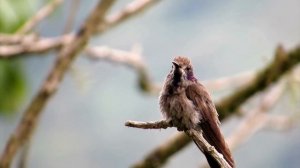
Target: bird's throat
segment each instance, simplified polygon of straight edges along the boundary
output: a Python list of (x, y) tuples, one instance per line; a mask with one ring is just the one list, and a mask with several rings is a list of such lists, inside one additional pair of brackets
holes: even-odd
[(180, 69), (176, 68), (174, 72), (172, 84), (173, 86), (178, 87), (181, 80), (182, 73), (181, 75)]

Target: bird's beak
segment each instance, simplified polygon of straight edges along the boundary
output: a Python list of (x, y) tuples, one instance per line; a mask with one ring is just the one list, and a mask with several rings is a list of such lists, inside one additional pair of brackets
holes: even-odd
[(174, 61), (172, 62), (176, 69), (179, 68), (180, 68), (180, 67), (177, 62)]

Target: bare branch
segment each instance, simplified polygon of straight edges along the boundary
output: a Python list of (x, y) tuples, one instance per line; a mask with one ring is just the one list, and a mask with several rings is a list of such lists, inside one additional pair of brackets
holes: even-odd
[[(200, 145), (202, 153), (204, 151), (208, 153), (214, 158), (217, 160), (220, 165), (224, 168), (231, 168), (231, 166), (227, 163), (222, 154), (221, 154), (212, 146), (206, 141), (201, 132), (194, 130), (188, 130), (184, 132), (196, 142)], [(165, 129), (169, 127), (173, 127), (172, 123), (171, 125), (171, 120), (160, 120), (162, 121), (149, 122), (129, 121), (128, 120), (125, 124), (125, 126), (137, 128), (148, 129)]]
[(145, 66), (145, 64), (142, 59), (139, 53), (129, 52), (121, 50), (114, 49), (104, 46), (96, 46), (94, 47), (87, 47), (85, 50), (86, 53), (90, 58), (95, 59), (103, 59), (117, 63), (123, 64), (135, 69), (143, 69)]
[(29, 155), (29, 154), (31, 143), (29, 140), (28, 142), (27, 142), (24, 144), (22, 149), (20, 150), (22, 150), (20, 155), (20, 159), (18, 163), (18, 168), (26, 168), (27, 166), (27, 162)]
[(114, 62), (115, 63), (119, 63), (127, 66), (134, 69), (138, 74), (138, 80), (139, 86), (141, 90), (147, 93), (154, 94), (158, 94), (160, 90), (160, 85), (158, 84), (153, 83), (151, 79), (146, 66), (142, 58), (140, 51), (136, 51), (141, 49), (134, 49), (137, 47), (133, 47), (133, 50), (130, 52), (120, 50), (112, 49), (108, 47), (102, 46), (104, 47), (87, 47), (85, 51), (87, 55), (91, 58), (96, 59), (103, 59)]
[(48, 4), (43, 7), (23, 25), (21, 29), (17, 31), (17, 34), (25, 34), (29, 32), (41, 21), (51, 14), (63, 1), (64, 0), (53, 0), (48, 3)]
[(237, 129), (232, 132), (232, 134), (227, 140), (229, 147), (233, 150), (240, 144), (248, 139), (256, 132), (262, 128), (267, 124), (268, 116), (270, 116), (264, 112), (268, 111), (278, 102), (282, 95), (285, 88), (285, 86), (284, 82), (281, 82), (275, 86), (263, 96), (262, 100), (259, 106), (258, 106), (249, 112), (248, 113), (244, 120), (243, 119), (238, 127), (237, 125)]
[[(36, 39), (35, 36), (22, 36), (17, 36), (13, 35), (14, 39), (11, 39), (10, 43), (11, 42), (20, 42), (20, 44), (14, 45), (4, 45), (0, 46), (0, 57), (4, 58), (8, 58), (14, 56), (20, 56), (21, 54), (38, 53), (43, 53), (49, 51), (50, 49), (63, 47), (61, 46), (68, 43), (75, 37), (72, 35), (65, 35), (55, 38), (44, 38)], [(10, 41), (7, 39), (2, 39), (2, 40), (6, 40)], [(0, 40), (1, 42), (1, 37), (0, 36)]]
[(169, 127), (173, 127), (173, 126), (170, 121), (164, 120), (160, 120), (162, 121), (147, 122), (131, 121), (127, 121), (125, 124), (125, 126), (137, 128), (148, 129), (165, 129)]
[(106, 21), (107, 24), (103, 25), (99, 25), (98, 30), (97, 32), (100, 33), (108, 29), (110, 29), (130, 18), (139, 14), (156, 3), (162, 1), (160, 0), (134, 0), (134, 1), (127, 5), (123, 10), (112, 15), (107, 18)]
[[(21, 54), (26, 54), (41, 53), (46, 52), (50, 50), (59, 48), (66, 43), (68, 43), (68, 40), (74, 38), (74, 34), (70, 33), (59, 37), (49, 38), (44, 38), (34, 39), (29, 41), (30, 38), (25, 35), (23, 36), (15, 35), (9, 36), (0, 34), (0, 44), (3, 44), (0, 47), (0, 57), (7, 58)], [(104, 24), (98, 25), (98, 29), (95, 33), (100, 33), (109, 30), (114, 27), (140, 13), (160, 0), (135, 0), (126, 7), (121, 11), (114, 14), (106, 19)], [(9, 46), (13, 43), (16, 45)], [(15, 44), (19, 42), (21, 44)], [(29, 45), (29, 49), (27, 48)]]
[(267, 118), (266, 123), (264, 127), (264, 128), (272, 130), (281, 131), (287, 130), (291, 128), (292, 128), (293, 124), (294, 125), (296, 120), (295, 119), (293, 115), (289, 116), (285, 115), (272, 115)]
[(72, 29), (72, 27), (74, 23), (75, 17), (80, 5), (78, 4), (80, 4), (80, 0), (72, 0), (70, 9), (68, 10), (71, 12), (69, 12), (67, 20), (65, 26), (64, 30), (64, 34), (70, 32)]
[[(9, 45), (21, 43), (23, 41), (29, 42), (38, 40), (38, 36), (35, 34), (22, 35), (18, 34), (12, 34), (14, 35), (0, 33), (0, 44), (4, 46), (9, 46)], [(2, 54), (2, 52), (0, 52), (0, 57)], [(4, 53), (3, 55), (5, 55)]]
[(44, 108), (48, 101), (57, 89), (63, 78), (66, 71), (72, 62), (88, 41), (90, 37), (95, 31), (96, 26), (104, 23), (104, 17), (106, 13), (114, 1), (112, 0), (101, 0), (90, 14), (83, 25), (81, 26), (80, 30), (76, 35), (74, 39), (68, 44), (63, 47), (59, 53), (56, 61), (47, 78), (35, 97), (33, 99), (26, 110), (18, 126), (9, 139), (1, 156), (0, 163), (0, 168), (6, 168), (10, 167), (10, 165), (16, 153), (30, 138), (36, 126), (43, 108)]
[(224, 158), (223, 155), (218, 152), (215, 148), (216, 147), (211, 146), (206, 140), (203, 136), (202, 133), (200, 133), (195, 130), (188, 130), (190, 131), (186, 131), (187, 135), (191, 137), (197, 144), (201, 145), (202, 150), (209, 153), (221, 166), (223, 168), (231, 168), (231, 167)]
[(206, 87), (208, 90), (212, 90), (215, 91), (228, 88), (233, 89), (244, 85), (248, 83), (254, 79), (255, 78), (255, 74), (252, 70), (252, 72), (245, 72), (227, 77), (224, 77), (212, 80), (204, 81), (203, 82), (203, 83)]

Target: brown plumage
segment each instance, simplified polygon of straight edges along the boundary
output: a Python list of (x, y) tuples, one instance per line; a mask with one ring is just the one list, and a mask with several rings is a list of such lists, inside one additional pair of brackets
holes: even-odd
[[(217, 112), (215, 107), (208, 92), (204, 86), (200, 83), (197, 80), (194, 76), (192, 67), (191, 63), (189, 59), (185, 57), (176, 57), (172, 63), (173, 63), (172, 69), (168, 75), (165, 81), (160, 97), (160, 106), (162, 114), (168, 119), (171, 120), (172, 124), (180, 131), (185, 131), (191, 129), (199, 131), (203, 130), (203, 136), (211, 145), (215, 147), (217, 151), (221, 153), (229, 164), (233, 167), (235, 167), (234, 162), (229, 149), (220, 130), (219, 126), (220, 122), (219, 121)], [(212, 158), (209, 154), (204, 152), (209, 164), (211, 168), (216, 168), (220, 167), (217, 161)], [(197, 143), (195, 144), (201, 149)]]

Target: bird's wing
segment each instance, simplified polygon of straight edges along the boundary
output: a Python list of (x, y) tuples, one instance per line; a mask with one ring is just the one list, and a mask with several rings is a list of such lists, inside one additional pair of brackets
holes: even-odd
[(186, 90), (186, 95), (188, 99), (192, 101), (194, 105), (196, 110), (201, 113), (201, 120), (206, 121), (204, 122), (209, 122), (217, 126), (219, 126), (220, 123), (218, 118), (218, 114), (215, 107), (213, 101), (212, 103), (211, 97), (206, 89), (202, 84), (198, 83), (194, 83), (190, 85), (189, 85)]
[[(217, 112), (215, 107), (208, 92), (204, 86), (202, 84), (198, 83), (194, 83), (190, 85), (189, 85), (186, 90), (186, 95), (188, 99), (192, 101), (195, 107), (195, 110), (199, 112), (201, 117), (200, 120), (199, 126), (203, 133), (204, 138), (213, 146), (215, 147), (218, 152), (220, 152), (231, 166), (234, 167), (234, 162), (232, 157), (230, 151), (227, 146), (224, 138), (220, 130), (219, 125), (219, 121)], [(208, 156), (206, 156), (209, 162), (212, 160), (209, 160)], [(214, 163), (209, 163), (210, 165), (214, 165)]]

